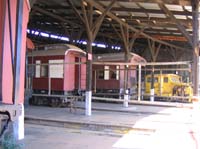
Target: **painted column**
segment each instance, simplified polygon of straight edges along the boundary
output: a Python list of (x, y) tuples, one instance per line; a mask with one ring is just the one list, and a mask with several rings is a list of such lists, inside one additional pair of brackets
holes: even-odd
[(124, 100), (123, 105), (124, 107), (128, 107), (129, 95), (129, 91), (128, 88), (125, 92), (124, 96)]
[(17, 140), (21, 140), (24, 139), (24, 105), (22, 104), (20, 104), (21, 108), (21, 114), (17, 119), (17, 120), (13, 122), (14, 131), (14, 135)]
[(150, 101), (153, 102), (154, 100), (154, 66), (152, 66), (152, 70), (151, 83), (150, 97)]
[(141, 65), (137, 66), (139, 67), (139, 71), (138, 82), (138, 101), (142, 100), (141, 99)]
[(199, 30), (200, 26), (199, 24), (200, 18), (199, 14), (200, 8), (199, 9), (200, 5), (200, 4), (199, 0), (192, 0), (191, 2), (192, 6), (193, 26), (193, 59), (192, 72), (193, 76), (192, 74), (194, 89), (193, 87), (194, 96), (198, 96), (199, 77), (199, 69), (198, 65), (199, 61)]
[(86, 92), (85, 107), (86, 111), (85, 109), (85, 115), (90, 116), (92, 115), (92, 109), (91, 111), (92, 105), (92, 40), (90, 37), (88, 40), (87, 46), (88, 50), (87, 55), (87, 62), (86, 71), (87, 69), (86, 76)]
[(1, 60), (0, 66), (0, 100), (5, 104), (9, 104), (13, 106), (21, 106), (20, 110), (21, 114), (17, 119), (17, 120), (12, 123), (13, 128), (11, 131), (13, 137), (13, 134), (16, 140), (20, 140), (24, 138), (24, 96), (25, 64), (26, 42), (26, 32), (30, 8), (28, 0), (7, 0), (5, 1), (0, 1), (0, 8), (5, 7), (2, 9), (0, 9), (0, 13), (2, 18), (0, 28), (0, 62)]

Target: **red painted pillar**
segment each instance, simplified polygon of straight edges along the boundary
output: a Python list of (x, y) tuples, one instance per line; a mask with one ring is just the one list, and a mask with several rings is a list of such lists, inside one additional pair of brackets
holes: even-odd
[(14, 77), (12, 70), (12, 48), (14, 52), (14, 56), (17, 53), (16, 48), (16, 31), (17, 25), (21, 27), (21, 30), (17, 34), (21, 34), (21, 38), (20, 43), (19, 42), (21, 48), (20, 49), (19, 53), (20, 53), (19, 65), (16, 69), (19, 74), (18, 73), (19, 78), (17, 78), (19, 83), (17, 91), (17, 95), (18, 95), (16, 104), (19, 104), (24, 102), (24, 94), (25, 62), (26, 40), (26, 32), (29, 14), (30, 7), (29, 6), (29, 1), (27, 0), (23, 0), (23, 6), (22, 14), (21, 18), (22, 22), (17, 23), (17, 4), (18, 0), (10, 0), (10, 7), (9, 5), (9, 1), (7, 0), (1, 0), (0, 3), (0, 23), (1, 21), (0, 28), (0, 58), (1, 64), (0, 68), (1, 68), (0, 74), (1, 78), (0, 77), (1, 83), (0, 81), (1, 86), (0, 91), (1, 95), (1, 99), (3, 103), (8, 103), (12, 104), (13, 102), (13, 93)]
[[(23, 106), (24, 100), (24, 90), (25, 68), (25, 63), (26, 41), (26, 32), (30, 8), (28, 0), (0, 0), (0, 58), (0, 99), (3, 104), (0, 104), (0, 106), (5, 105), (8, 107), (4, 110), (8, 111), (16, 107), (16, 112), (21, 114), (15, 116), (15, 120), (13, 123), (13, 132), (14, 137), (18, 140), (24, 138), (24, 110)], [(11, 104), (9, 106), (5, 104)]]

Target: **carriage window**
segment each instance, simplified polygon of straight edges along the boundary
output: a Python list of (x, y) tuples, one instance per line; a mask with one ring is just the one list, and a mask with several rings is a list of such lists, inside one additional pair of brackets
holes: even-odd
[(167, 83), (168, 83), (168, 78), (166, 77), (164, 77), (164, 82)]
[(116, 71), (112, 70), (111, 71), (111, 79), (116, 79)]
[(64, 60), (56, 59), (58, 60), (49, 60), (49, 65), (50, 63), (49, 67), (50, 71), (49, 69), (49, 74), (50, 78), (63, 78), (64, 73), (64, 69), (63, 66), (64, 68), (63, 62), (64, 64)]
[(35, 68), (35, 77), (38, 78), (40, 77), (40, 68), (41, 64), (40, 66), (41, 62), (40, 60), (36, 60), (36, 61), (35, 65), (36, 63)]
[(116, 70), (112, 70), (110, 71), (111, 75), (111, 79), (114, 79), (119, 80), (119, 66), (116, 66)]
[(155, 83), (159, 82), (158, 81), (158, 77), (155, 77), (154, 80)]
[(109, 80), (109, 66), (104, 66), (104, 80)]
[(116, 80), (119, 80), (119, 66), (116, 66)]
[[(158, 81), (158, 77), (155, 77), (154, 79), (154, 83), (157, 83)], [(148, 77), (147, 80), (147, 82), (151, 82), (152, 81), (151, 77)]]
[(98, 78), (100, 79), (104, 79), (104, 71), (100, 70), (99, 72), (98, 70)]
[(173, 77), (171, 78), (172, 82), (177, 83), (178, 83), (180, 82), (180, 78), (176, 77)]
[(48, 65), (42, 65), (41, 68), (41, 77), (48, 77)]

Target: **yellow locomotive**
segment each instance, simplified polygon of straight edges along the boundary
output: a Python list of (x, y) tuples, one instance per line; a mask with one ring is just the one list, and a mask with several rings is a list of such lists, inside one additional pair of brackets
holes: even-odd
[[(182, 80), (181, 76), (174, 74), (154, 74), (154, 92), (155, 96), (169, 97), (169, 98), (173, 96), (177, 96), (184, 97), (183, 99), (187, 99), (188, 102), (191, 102), (193, 94), (193, 90), (191, 86), (187, 83), (182, 82)], [(146, 95), (150, 95), (151, 85), (152, 79), (152, 75), (146, 75), (145, 80), (145, 93)]]

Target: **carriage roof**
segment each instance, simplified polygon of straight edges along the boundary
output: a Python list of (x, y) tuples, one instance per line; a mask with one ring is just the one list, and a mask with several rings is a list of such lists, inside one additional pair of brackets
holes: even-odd
[(73, 45), (69, 44), (50, 44), (48, 45), (38, 46), (35, 51), (29, 52), (28, 51), (28, 56), (47, 56), (62, 55), (66, 55), (68, 51), (69, 52), (70, 51), (85, 54), (83, 55), (87, 54), (81, 49)]
[[(124, 54), (126, 53), (109, 53), (107, 54), (96, 54), (94, 58), (94, 61), (97, 62), (124, 62), (125, 60)], [(130, 55), (130, 60), (128, 61), (134, 61), (140, 63), (146, 63), (146, 60), (142, 57), (136, 54), (131, 52)]]

